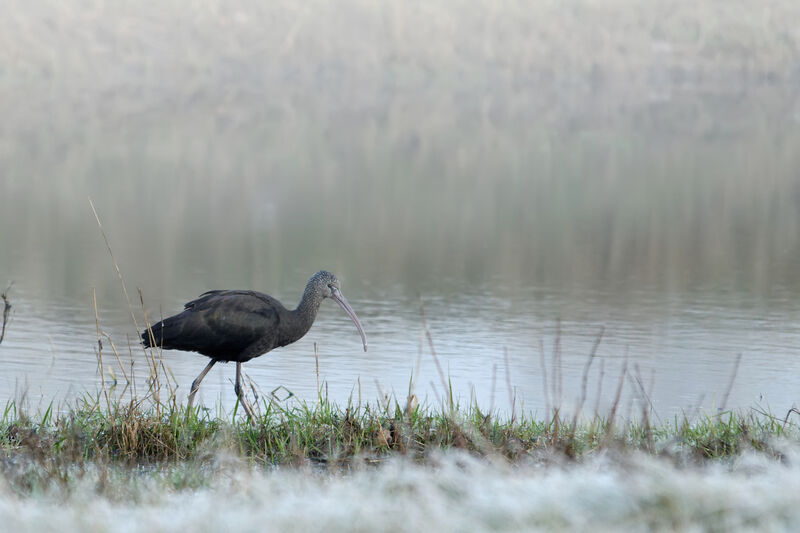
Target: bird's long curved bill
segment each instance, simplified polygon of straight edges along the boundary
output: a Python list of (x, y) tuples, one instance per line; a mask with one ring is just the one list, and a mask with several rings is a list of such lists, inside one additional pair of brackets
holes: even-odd
[(345, 311), (355, 324), (361, 336), (365, 353), (367, 350), (367, 342), (365, 333), (359, 319), (345, 297), (338, 291), (334, 291), (331, 298), (336, 301)]

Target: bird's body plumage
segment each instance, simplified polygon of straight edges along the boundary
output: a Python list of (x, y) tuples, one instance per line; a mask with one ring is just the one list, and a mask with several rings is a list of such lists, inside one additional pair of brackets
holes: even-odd
[[(185, 304), (184, 311), (152, 326), (154, 344), (164, 348), (197, 352), (219, 361), (245, 362), (271, 350), (294, 342), (307, 333), (313, 323), (314, 316), (309, 317), (287, 309), (275, 298), (260, 292), (245, 290), (213, 290), (205, 293), (198, 298)], [(147, 331), (143, 337), (146, 346), (153, 345)]]
[(219, 361), (232, 361), (238, 363), (235, 389), (250, 419), (254, 420), (252, 409), (245, 400), (244, 392), (240, 386), (242, 363), (280, 347), (293, 343), (305, 335), (311, 327), (321, 303), (326, 298), (332, 298), (341, 306), (356, 325), (361, 335), (365, 352), (367, 348), (366, 338), (359, 320), (339, 289), (339, 281), (328, 271), (320, 271), (309, 279), (298, 307), (289, 311), (279, 301), (264, 293), (247, 290), (215, 290), (204, 293), (197, 298), (185, 304), (184, 310), (153, 325), (141, 334), (143, 346), (198, 352), (212, 359), (192, 385), (188, 400), (189, 408), (201, 381), (215, 363)]

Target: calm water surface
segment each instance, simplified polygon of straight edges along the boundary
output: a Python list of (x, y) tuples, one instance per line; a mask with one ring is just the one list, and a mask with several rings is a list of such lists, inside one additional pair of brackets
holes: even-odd
[[(578, 296), (540, 287), (509, 290), (495, 284), (480, 287), (464, 284), (464, 292), (424, 295), (425, 313), (436, 353), (457, 394), (464, 402), (474, 398), (483, 406), (509, 410), (509, 381), (518, 405), (541, 414), (556, 402), (573, 409), (581, 395), (581, 376), (601, 326), (605, 330), (589, 375), (586, 409), (608, 410), (625, 359), (651, 392), (655, 413), (663, 417), (702, 407), (710, 410), (721, 405), (738, 354), (743, 354), (727, 407), (771, 407), (778, 411), (793, 404), (797, 381), (797, 312), (789, 300), (756, 301), (729, 294), (696, 294), (682, 298), (644, 289), (631, 296), (636, 301), (620, 301), (617, 293), (586, 290)], [(263, 392), (283, 386), (300, 399), (315, 400), (317, 383), (313, 343), (318, 345), (320, 376), (330, 397), (340, 402), (375, 399), (388, 392), (404, 399), (412, 374), (414, 393), (438, 403), (443, 390), (421, 322), (418, 298), (402, 285), (392, 289), (370, 287), (360, 279), (345, 285), (368, 333), (369, 353), (362, 353), (356, 329), (338, 307), (326, 301), (311, 332), (299, 342), (248, 363), (245, 371)], [(95, 349), (96, 332), (90, 298), (81, 303), (40, 301), (16, 287), (14, 314), (3, 350), (1, 389), (7, 400), (25, 393), (34, 404), (72, 399), (99, 386)], [(234, 366), (218, 364), (204, 382), (200, 397), (208, 407), (232, 407)], [(128, 347), (135, 331), (123, 305), (101, 312), (102, 326), (118, 343), (127, 372), (130, 359)], [(164, 352), (164, 362), (174, 374), (183, 395), (206, 361), (201, 355), (179, 352)], [(134, 368), (141, 387), (148, 371), (140, 349), (133, 345)], [(626, 396), (629, 410), (641, 404), (633, 381), (629, 381)], [(181, 302), (172, 295), (164, 296), (164, 313), (179, 311)], [(106, 342), (105, 363), (124, 382)], [(554, 372), (556, 368), (563, 374), (560, 394)], [(560, 345), (561, 361), (554, 363), (557, 340)]]

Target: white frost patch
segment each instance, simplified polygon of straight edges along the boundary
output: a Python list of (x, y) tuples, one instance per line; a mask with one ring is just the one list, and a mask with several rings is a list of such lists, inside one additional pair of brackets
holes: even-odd
[(398, 459), (378, 468), (366, 468), (354, 473), (329, 475), (294, 469), (254, 470), (234, 465), (221, 469), (209, 488), (196, 491), (173, 491), (144, 477), (126, 497), (112, 500), (95, 492), (96, 480), (86, 481), (65, 494), (53, 493), (43, 496), (19, 497), (6, 488), (0, 489), (0, 523), (3, 531), (118, 532), (293, 531), (436, 531), (533, 531), (540, 530), (643, 531), (662, 530), (725, 531), (736, 530), (779, 531), (800, 529), (800, 454), (789, 453), (784, 463), (757, 457), (742, 457), (734, 463), (680, 469), (668, 461), (641, 456), (597, 457), (574, 466), (502, 466), (458, 454), (447, 455), (424, 467)]

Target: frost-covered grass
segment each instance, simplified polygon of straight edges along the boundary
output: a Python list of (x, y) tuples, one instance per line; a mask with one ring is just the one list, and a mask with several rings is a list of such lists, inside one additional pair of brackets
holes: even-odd
[(509, 420), (482, 413), (477, 407), (400, 405), (396, 402), (341, 408), (323, 400), (312, 405), (264, 405), (254, 426), (240, 415), (186, 409), (176, 402), (156, 403), (151, 396), (139, 402), (105, 401), (103, 394), (61, 411), (50, 410), (31, 416), (9, 403), (0, 424), (0, 523), (14, 531), (184, 531), (418, 531), (635, 530), (789, 530), (800, 524), (799, 432), (796, 423), (761, 414), (728, 413), (654, 426), (646, 422), (616, 422), (611, 418), (575, 419), (554, 415), (544, 420), (526, 416)]
[(636, 452), (627, 454), (605, 451), (577, 463), (560, 463), (541, 469), (535, 460), (515, 465), (481, 460), (462, 452), (435, 454), (423, 465), (397, 457), (376, 468), (360, 464), (347, 474), (322, 472), (312, 469), (253, 469), (236, 457), (218, 455), (204, 474), (209, 482), (197, 490), (174, 490), (173, 479), (187, 474), (178, 468), (154, 473), (129, 470), (91, 468), (81, 480), (69, 486), (53, 486), (34, 497), (21, 497), (5, 483), (0, 483), (0, 520), (9, 531), (180, 531), (533, 531), (537, 530), (648, 531), (728, 531), (735, 530), (774, 531), (795, 530), (800, 524), (800, 474), (797, 447), (786, 444), (783, 464), (749, 452), (734, 460), (687, 467), (670, 460)]

